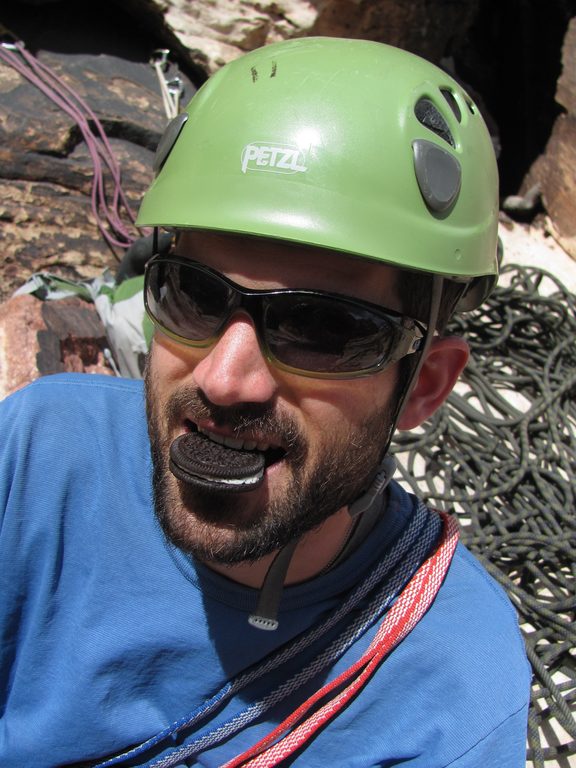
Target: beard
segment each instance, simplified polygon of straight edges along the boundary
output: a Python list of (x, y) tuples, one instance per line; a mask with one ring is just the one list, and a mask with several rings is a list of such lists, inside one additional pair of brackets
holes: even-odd
[[(376, 472), (392, 426), (391, 410), (387, 408), (372, 414), (361, 427), (344, 429), (339, 424), (325, 433), (321, 451), (311, 457), (306, 436), (292, 417), (275, 409), (272, 405), (248, 403), (230, 407), (217, 406), (209, 402), (197, 388), (184, 387), (177, 391), (161, 406), (157, 401), (153, 376), (148, 365), (145, 374), (146, 404), (153, 470), (153, 492), (156, 515), (166, 537), (178, 548), (204, 562), (231, 565), (243, 562), (253, 562), (280, 549), (318, 526), (338, 510), (355, 500), (369, 485)], [(182, 421), (184, 412), (196, 422), (204, 420), (233, 431), (281, 436), (286, 450), (282, 460), (287, 476), (286, 483), (272, 495), (267, 487), (247, 492), (229, 492), (201, 487), (177, 480), (169, 469), (169, 449), (174, 431)]]

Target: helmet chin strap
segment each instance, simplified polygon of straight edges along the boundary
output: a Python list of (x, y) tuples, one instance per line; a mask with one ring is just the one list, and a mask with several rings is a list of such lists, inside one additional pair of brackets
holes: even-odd
[(418, 354), (418, 360), (416, 365), (397, 400), (387, 439), (383, 451), (384, 456), (388, 451), (399, 419), (404, 409), (415, 386), (436, 332), (444, 282), (444, 278), (439, 275), (432, 275), (432, 287), (427, 328), (422, 347)]
[[(383, 496), (396, 468), (396, 460), (388, 452), (397, 423), (415, 385), (435, 333), (443, 288), (443, 278), (435, 274), (432, 279), (432, 292), (427, 329), (417, 363), (397, 401), (392, 421), (377, 470), (367, 490), (350, 505), (348, 510), (351, 517), (355, 522), (352, 532), (328, 567), (333, 568), (347, 558), (367, 537), (381, 515), (384, 507)], [(299, 536), (279, 550), (266, 575), (260, 591), (257, 607), (248, 620), (251, 625), (262, 630), (275, 630), (278, 626), (278, 614), (285, 578), (293, 555), (300, 541)]]
[(258, 602), (256, 609), (248, 618), (249, 624), (258, 629), (271, 631), (277, 629), (278, 625), (277, 619), (279, 606), (285, 579), (292, 557), (301, 537), (297, 537), (279, 550), (268, 570), (260, 590)]

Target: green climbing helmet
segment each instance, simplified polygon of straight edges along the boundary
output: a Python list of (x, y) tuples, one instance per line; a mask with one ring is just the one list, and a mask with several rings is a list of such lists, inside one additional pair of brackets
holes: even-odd
[(477, 106), (463, 88), (441, 69), (406, 51), (375, 42), (332, 38), (304, 38), (266, 46), (232, 61), (210, 78), (169, 126), (158, 147), (155, 162), (156, 177), (143, 200), (137, 222), (138, 226), (191, 227), (280, 239), (335, 250), (413, 270), (436, 274), (469, 284), (460, 309), (469, 309), (481, 302), (497, 278), (498, 173), (491, 138)]

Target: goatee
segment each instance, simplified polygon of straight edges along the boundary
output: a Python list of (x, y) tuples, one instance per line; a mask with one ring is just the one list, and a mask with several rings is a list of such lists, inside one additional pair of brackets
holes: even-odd
[[(322, 454), (311, 460), (306, 438), (293, 418), (266, 404), (244, 404), (232, 407), (221, 407), (210, 404), (198, 389), (181, 388), (161, 407), (156, 403), (153, 376), (147, 368), (145, 375), (147, 413), (153, 465), (153, 489), (156, 514), (166, 536), (173, 544), (202, 561), (230, 565), (242, 562), (253, 562), (283, 547), (294, 539), (317, 527), (335, 512), (355, 499), (370, 482), (379, 462), (382, 442), (390, 423), (387, 413), (373, 415), (367, 423), (353, 432), (326, 435)], [(204, 420), (237, 433), (281, 436), (285, 453), (281, 460), (288, 479), (280, 493), (271, 496), (267, 491), (252, 491), (247, 494), (213, 491), (177, 480), (169, 470), (169, 452), (171, 437), (185, 414), (190, 415), (195, 423)], [(258, 504), (253, 504), (252, 494), (257, 494)]]

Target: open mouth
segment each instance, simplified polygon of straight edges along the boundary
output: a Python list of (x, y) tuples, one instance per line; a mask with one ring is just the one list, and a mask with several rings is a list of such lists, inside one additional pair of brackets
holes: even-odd
[(188, 431), (176, 438), (170, 447), (170, 470), (180, 480), (187, 483), (214, 490), (235, 492), (253, 490), (263, 483), (266, 469), (279, 461), (285, 456), (286, 452), (282, 447), (251, 439), (242, 439), (219, 435), (199, 428), (191, 421), (187, 421), (186, 426)]

